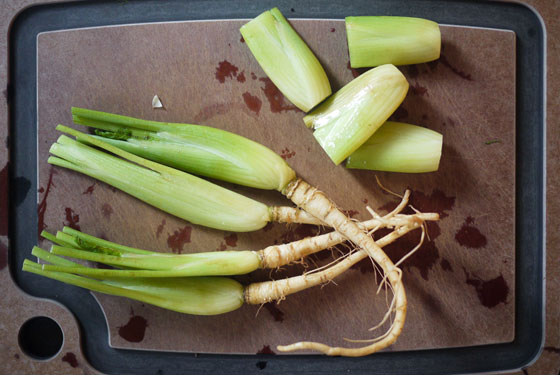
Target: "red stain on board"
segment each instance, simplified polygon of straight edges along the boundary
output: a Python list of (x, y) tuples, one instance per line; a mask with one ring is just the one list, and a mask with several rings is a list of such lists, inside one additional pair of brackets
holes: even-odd
[(0, 242), (0, 271), (4, 269), (7, 265), (8, 263), (8, 250), (7, 246)]
[(413, 95), (423, 96), (426, 95), (428, 91), (427, 88), (424, 87), (419, 84), (420, 83), (414, 83), (416, 84), (410, 85), (410, 89)]
[(191, 242), (191, 237), (192, 227), (186, 226), (181, 229), (175, 230), (173, 234), (168, 237), (167, 243), (169, 248), (171, 248), (174, 253), (181, 253), (185, 244)]
[(68, 352), (60, 359), (64, 362), (67, 362), (70, 366), (74, 368), (78, 367), (78, 362), (76, 357), (74, 353), (70, 352)]
[(267, 232), (271, 230), (274, 226), (275, 225), (271, 222), (269, 222), (261, 229), (266, 232)]
[(251, 76), (252, 80), (256, 80), (257, 79), (257, 75), (253, 72), (251, 72)]
[(281, 236), (278, 243), (287, 243), (297, 241), (309, 237), (314, 237), (320, 233), (320, 228), (314, 225), (308, 224), (299, 224), (292, 227), (287, 228), (287, 229)]
[(217, 251), (223, 251), (227, 249), (227, 247), (226, 243), (222, 242), (221, 242), (219, 247), (214, 250)]
[(242, 83), (246, 81), (246, 76), (245, 78), (244, 72), (242, 72), (238, 75), (237, 76), (237, 81)]
[(544, 349), (545, 351), (557, 354), (560, 354), (560, 348), (551, 346), (545, 346)]
[(80, 227), (78, 223), (79, 221), (79, 215), (74, 212), (72, 208), (66, 207), (65, 210), (65, 214), (66, 220), (64, 223), (64, 225), (79, 231)]
[(488, 280), (484, 280), (475, 275), (470, 276), (468, 272), (464, 269), (467, 284), (475, 287), (476, 292), (481, 304), (488, 308), (492, 308), (501, 303), (507, 304), (507, 297), (509, 293), (509, 287), (501, 273), (498, 277)]
[(402, 107), (398, 107), (396, 111), (390, 116), (389, 120), (392, 121), (400, 121), (407, 118), (409, 114), (408, 115), (408, 111), (404, 108)]
[(81, 193), (84, 195), (88, 195), (86, 194), (92, 195), (93, 192), (96, 184), (95, 181), (92, 185), (88, 186), (84, 192)]
[(111, 214), (114, 212), (112, 207), (110, 204), (106, 203), (105, 202), (102, 206), (102, 213), (105, 218), (110, 218)]
[(365, 204), (369, 203), (368, 202), (368, 200), (369, 199), (366, 198), (362, 199), (362, 202)]
[(243, 37), (241, 37), (240, 40), (241, 43), (245, 43), (245, 41)]
[(221, 115), (229, 112), (233, 107), (231, 103), (215, 103), (217, 104), (212, 104), (204, 107), (195, 115), (193, 119), (195, 123), (200, 123), (205, 121), (217, 115)]
[(242, 94), (243, 99), (248, 109), (257, 114), (259, 114), (260, 110), (262, 106), (262, 101), (256, 96), (251, 95), (248, 91)]
[(289, 159), (296, 155), (296, 152), (294, 151), (292, 151), (286, 147), (281, 152), (280, 156), (285, 160)]
[(451, 70), (454, 74), (465, 80), (469, 81), (473, 81), (473, 79), (470, 74), (467, 73), (458, 69), (451, 64), (443, 54), (441, 54), (440, 57), (439, 61), (445, 66)]
[(227, 246), (234, 247), (236, 247), (238, 238), (236, 233), (231, 233), (231, 234), (224, 237), (225, 242)]
[(158, 226), (156, 230), (156, 238), (159, 238), (166, 224), (166, 220), (164, 219), (162, 219), (162, 221)]
[(474, 226), (474, 218), (468, 216), (465, 221), (459, 230), (456, 232), (455, 237), (456, 241), (462, 246), (470, 248), (480, 248), (486, 246), (487, 240), (485, 236), (481, 233), (479, 229)]
[(0, 231), (0, 235), (4, 236), (8, 234), (8, 183), (9, 179), (8, 166), (7, 162), (0, 172)]
[(20, 357), (18, 353), (15, 353), (14, 356), (15, 359), (18, 360), (20, 359)]
[(440, 264), (443, 270), (453, 272), (453, 269), (450, 263), (447, 259), (441, 259)]
[(264, 345), (263, 348), (256, 352), (258, 353), (255, 354), (262, 354), (275, 355), (276, 353), (271, 349), (269, 345)]
[(118, 327), (118, 333), (121, 337), (127, 341), (136, 343), (141, 342), (144, 338), (146, 329), (148, 325), (147, 321), (143, 316), (135, 315), (131, 308), (131, 316), (128, 322), (123, 326)]
[(226, 78), (230, 78), (232, 79), (236, 76), (239, 69), (235, 66), (226, 60), (222, 61), (222, 63), (221, 61), (216, 69), (215, 76), (217, 80), (221, 83), (225, 82)]
[(353, 217), (359, 214), (359, 211), (355, 210), (341, 210), (344, 214), (350, 218), (355, 218)]
[(330, 29), (330, 32), (333, 33), (337, 30), (333, 27), (333, 28)]
[(261, 88), (263, 91), (270, 105), (271, 112), (276, 113), (293, 110), (294, 111), (301, 111), (295, 106), (290, 104), (286, 104), (284, 95), (280, 91), (269, 78), (265, 77), (258, 79), (264, 83), (264, 87)]
[(353, 77), (356, 78), (368, 70), (368, 68), (353, 68), (352, 69), (351, 64), (349, 60), (347, 64), (347, 69), (350, 70)]
[(277, 306), (276, 302), (269, 302), (264, 304), (264, 306), (270, 313), (273, 317), (275, 321), (280, 322), (284, 321), (284, 312), (281, 311)]
[[(52, 181), (53, 175), (57, 172), (51, 167), (49, 170), (49, 176), (46, 189), (43, 190), (44, 194), (41, 200), (38, 205), (38, 235), (48, 227), (44, 222), (44, 216), (46, 211), (47, 205), (47, 199), (51, 189), (54, 186)], [(40, 242), (43, 237), (40, 237)]]

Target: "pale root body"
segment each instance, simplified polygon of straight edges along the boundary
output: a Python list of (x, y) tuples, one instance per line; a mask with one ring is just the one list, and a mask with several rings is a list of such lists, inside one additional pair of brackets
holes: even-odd
[(367, 355), (383, 349), (391, 345), (395, 342), (402, 331), (406, 317), (407, 301), (403, 283), (401, 279), (402, 272), (373, 240), (371, 236), (364, 232), (357, 224), (346, 217), (324, 194), (301, 179), (297, 178), (291, 181), (283, 191), (286, 197), (292, 200), (296, 205), (329, 225), (344, 236), (367, 254), (381, 267), (391, 286), (394, 300), (391, 308), (395, 313), (390, 330), (379, 340), (370, 345), (360, 348), (332, 347), (324, 344), (313, 342), (299, 342), (291, 345), (278, 347), (279, 351), (316, 350), (328, 355), (357, 356)]
[(318, 225), (323, 225), (324, 223), (320, 220), (305, 211), (298, 208), (293, 207), (279, 206), (274, 206), (269, 208), (270, 214), (270, 222), (289, 223), (309, 224)]
[[(264, 249), (258, 251), (261, 261), (260, 268), (277, 268), (299, 260), (309, 255), (317, 252), (337, 245), (347, 240), (340, 232), (333, 231), (328, 233), (312, 237), (307, 237), (303, 239), (289, 243), (269, 246)], [(439, 219), (439, 215), (434, 213), (418, 213), (411, 215), (397, 215), (384, 220), (376, 218), (368, 220), (357, 224), (364, 230), (368, 231), (376, 228), (389, 227), (396, 228), (409, 225), (414, 222), (420, 225), (423, 221), (434, 221)], [(384, 244), (379, 246), (386, 246)]]
[[(308, 273), (280, 280), (276, 280), (250, 284), (245, 288), (244, 297), (246, 303), (256, 305), (274, 301), (282, 300), (288, 295), (316, 286), (326, 283), (343, 273), (351, 267), (368, 256), (367, 252), (361, 251), (357, 251), (350, 254), (335, 264), (321, 271)], [(407, 233), (419, 227), (419, 225), (401, 226), (401, 227), (375, 242), (380, 247), (386, 246)]]

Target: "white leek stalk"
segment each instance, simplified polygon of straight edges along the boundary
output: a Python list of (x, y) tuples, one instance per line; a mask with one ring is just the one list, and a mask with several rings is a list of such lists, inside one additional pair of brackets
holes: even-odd
[(443, 136), (435, 131), (422, 127), (409, 124), (388, 121), (384, 124), (361, 146), (355, 152), (351, 154), (346, 163), (346, 168), (411, 173), (431, 172), (438, 170), (441, 157)]
[(356, 78), (330, 97), (304, 118), (306, 126), (315, 130), (314, 136), (335, 164), (339, 164), (359, 147), (383, 124), (402, 102), (408, 90), (409, 85), (403, 74), (394, 65), (384, 65), (379, 67), (372, 69)]
[(359, 17), (346, 17), (346, 29), (351, 67), (355, 68), (379, 66), (385, 64), (404, 65), (422, 63), (438, 59), (440, 55), (441, 43), (441, 36), (438, 24), (432, 21), (420, 18), (385, 16), (363, 16)]
[(313, 53), (276, 7), (263, 13), (239, 29), (247, 45), (263, 70), (283, 94), (296, 106), (303, 111), (307, 112), (331, 94), (331, 89), (326, 73)]

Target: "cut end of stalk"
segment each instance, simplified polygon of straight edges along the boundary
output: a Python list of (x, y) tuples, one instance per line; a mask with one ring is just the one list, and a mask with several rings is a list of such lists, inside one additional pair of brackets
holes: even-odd
[(317, 58), (277, 8), (263, 13), (239, 29), (247, 45), (261, 67), (267, 75), (283, 94), (296, 106), (303, 111), (307, 112), (331, 94), (331, 88), (325, 72)]
[(405, 77), (395, 66), (389, 64), (372, 69), (356, 78), (330, 97), (303, 119), (307, 127), (315, 129), (314, 136), (334, 163), (338, 165), (370, 138), (398, 107), (405, 98), (409, 85)]
[(383, 16), (363, 16), (359, 17), (346, 17), (346, 28), (351, 67), (355, 68), (379, 66), (385, 64), (404, 65), (422, 63), (438, 59), (440, 55), (441, 43), (441, 36), (439, 25), (432, 21), (420, 18)]
[(361, 169), (408, 173), (420, 173), (438, 171), (442, 151), (443, 135), (432, 130), (411, 124), (388, 121), (381, 126), (366, 142), (350, 155), (346, 163), (346, 168), (355, 169)]

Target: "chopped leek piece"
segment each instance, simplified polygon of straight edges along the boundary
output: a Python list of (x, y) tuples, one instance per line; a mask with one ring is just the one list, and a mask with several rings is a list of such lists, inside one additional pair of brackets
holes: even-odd
[(346, 163), (346, 168), (411, 173), (432, 172), (438, 169), (441, 156), (443, 135), (432, 130), (418, 126), (402, 123), (388, 121), (379, 128), (363, 145), (350, 155)]
[(329, 98), (303, 119), (307, 127), (315, 129), (314, 136), (335, 164), (339, 164), (351, 154), (371, 136), (389, 117), (403, 101), (409, 86), (404, 75), (394, 66), (389, 64), (372, 69), (353, 80)]
[[(48, 158), (49, 163), (79, 172), (107, 183), (155, 207), (196, 224), (218, 229), (241, 232), (257, 230), (265, 226), (270, 219), (269, 209), (266, 205), (187, 173), (150, 161), (129, 153), (84, 133), (59, 125), (57, 129), (76, 137), (77, 141), (63, 135), (51, 146), (50, 153), (56, 156)], [(89, 146), (84, 143), (99, 147), (125, 159), (123, 159)]]
[(440, 55), (441, 43), (441, 34), (438, 24), (432, 21), (419, 18), (384, 16), (363, 16), (359, 17), (346, 17), (346, 28), (351, 68), (370, 67), (386, 64), (403, 65), (421, 63), (438, 59)]
[(263, 13), (239, 29), (247, 45), (263, 70), (283, 94), (296, 106), (303, 111), (307, 112), (331, 94), (331, 90), (327, 75), (316, 57), (310, 49), (276, 7)]
[(295, 177), (295, 173), (279, 155), (262, 145), (246, 138), (223, 130), (205, 126), (151, 121), (81, 108), (72, 108), (73, 119), (76, 124), (97, 128), (96, 132), (104, 141), (131, 153), (194, 174), (214, 178), (241, 185), (263, 189), (275, 189), (281, 191), (287, 183)]

